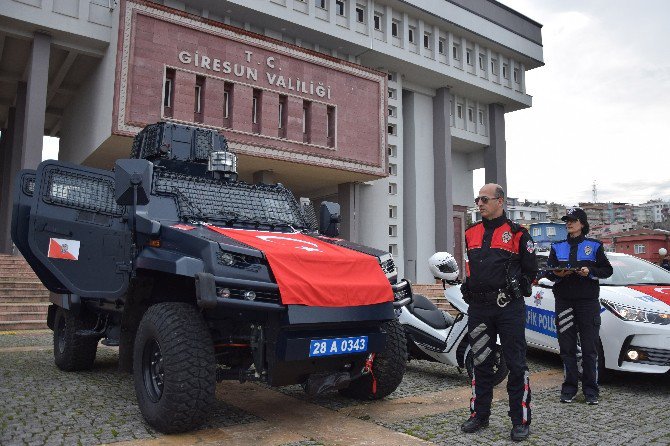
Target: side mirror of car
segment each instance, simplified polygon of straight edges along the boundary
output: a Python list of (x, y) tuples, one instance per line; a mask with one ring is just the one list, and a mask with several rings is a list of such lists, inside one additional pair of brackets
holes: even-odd
[(153, 167), (152, 163), (143, 159), (120, 159), (116, 161), (114, 173), (115, 177), (115, 198), (118, 205), (126, 206), (139, 205), (145, 205), (148, 203), (152, 185)]
[(330, 237), (337, 237), (339, 234), (339, 230), (338, 225), (340, 221), (340, 205), (336, 203), (323, 201), (320, 208), (319, 225), (319, 232), (324, 235)]
[(554, 284), (555, 283), (545, 277), (538, 279), (538, 286), (545, 288), (552, 288)]

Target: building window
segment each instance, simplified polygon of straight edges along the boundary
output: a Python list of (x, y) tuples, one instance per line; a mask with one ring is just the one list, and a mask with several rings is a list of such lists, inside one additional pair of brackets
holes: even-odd
[(457, 61), (460, 60), (460, 56), (459, 55), (460, 51), (460, 46), (458, 45), (454, 45), (452, 48), (452, 55), (453, 59)]
[(533, 237), (537, 237), (541, 235), (541, 228), (537, 227), (532, 229), (532, 235)]
[(474, 112), (472, 108), (468, 107), (467, 112), (468, 110), (468, 119), (470, 122), (474, 122)]
[(430, 42), (431, 38), (431, 34), (429, 33), (424, 33), (424, 37), (423, 42), (424, 48), (429, 49), (431, 49), (431, 45)]
[(634, 254), (642, 254), (646, 253), (646, 246), (643, 244), (635, 244), (634, 247)]
[(336, 130), (336, 110), (334, 106), (327, 106), (327, 143), (329, 147), (334, 147), (335, 138)]
[(397, 218), (397, 206), (389, 206), (389, 218), (393, 218), (393, 219)]
[(411, 25), (408, 29), (408, 39), (410, 43), (414, 43), (414, 27), (411, 27)]
[(378, 13), (375, 13), (373, 18), (374, 20), (374, 29), (377, 30), (381, 31), (382, 29), (382, 15)]
[(397, 237), (397, 225), (389, 225), (389, 236), (392, 237)]
[(513, 71), (513, 78), (514, 82), (518, 83), (519, 81), (519, 71), (516, 67)]
[(311, 113), (312, 109), (310, 101), (303, 101), (303, 142), (307, 143), (311, 143), (311, 123), (312, 125)]
[(546, 230), (547, 236), (556, 236), (556, 228), (554, 227), (547, 227)]
[(258, 123), (257, 116), (258, 103), (258, 99), (255, 95), (252, 100), (252, 121), (253, 125)]
[(262, 90), (258, 89), (254, 89), (252, 99), (252, 129), (254, 133), (260, 133), (260, 125), (262, 114)]
[(389, 254), (390, 252), (393, 256), (397, 256), (398, 254), (398, 245), (396, 244), (389, 244)]
[(388, 88), (388, 97), (391, 99), (395, 99), (397, 98), (397, 94), (396, 90), (392, 88)]
[(478, 116), (479, 124), (483, 125), (484, 123), (484, 113), (482, 111), (478, 111)]
[(388, 170), (390, 175), (396, 176), (397, 174), (397, 164), (391, 163), (389, 163), (389, 165)]
[(440, 38), (438, 41), (438, 51), (440, 54), (444, 54), (445, 40), (445, 39)]
[(397, 146), (393, 145), (388, 145), (388, 156), (391, 157), (396, 157), (397, 155)]
[(393, 20), (391, 26), (391, 33), (393, 37), (398, 37), (399, 31), (399, 22), (395, 20)]
[(466, 50), (466, 62), (468, 65), (472, 65), (471, 55), (471, 51), (470, 50)]
[(496, 59), (492, 59), (491, 62), (491, 72), (493, 73), (497, 73), (497, 61)]
[(390, 135), (397, 135), (397, 130), (396, 125), (392, 124), (389, 124), (387, 127), (388, 133)]
[(357, 4), (356, 9), (356, 18), (357, 22), (361, 23), (365, 23), (365, 7)]
[(397, 108), (393, 106), (389, 106), (388, 109), (388, 113), (389, 117), (397, 117)]
[(345, 4), (344, 0), (336, 0), (336, 14), (341, 16), (345, 16)]
[(165, 79), (164, 90), (164, 107), (171, 107), (172, 101), (173, 83), (172, 79), (168, 78)]
[(458, 119), (462, 119), (463, 117), (462, 109), (462, 105), (458, 104), (456, 108), (457, 108), (457, 117)]
[(392, 195), (396, 195), (397, 193), (397, 183), (389, 183), (389, 194)]
[(485, 57), (484, 55), (480, 53), (478, 57), (478, 62), (480, 70), (485, 70)]
[(278, 127), (279, 129), (278, 136), (282, 138), (286, 138), (287, 134), (287, 118), (288, 112), (287, 114), (288, 95), (279, 95), (279, 106)]
[(327, 9), (327, 0), (315, 0), (315, 3), (316, 7), (323, 9)]
[(230, 96), (229, 91), (224, 91), (223, 98), (223, 118), (227, 119), (229, 116), (229, 110)]
[(202, 88), (200, 85), (196, 85), (195, 88), (195, 95), (194, 112), (197, 113), (201, 113), (201, 98)]
[(502, 72), (503, 78), (507, 79), (508, 77), (508, 66), (507, 64), (503, 64), (502, 68)]
[(389, 72), (388, 75), (388, 80), (391, 81), (395, 81), (396, 77), (395, 78), (395, 73)]
[(280, 100), (279, 104), (278, 113), (278, 128), (281, 129), (283, 128), (283, 122), (284, 106), (284, 102), (283, 104)]

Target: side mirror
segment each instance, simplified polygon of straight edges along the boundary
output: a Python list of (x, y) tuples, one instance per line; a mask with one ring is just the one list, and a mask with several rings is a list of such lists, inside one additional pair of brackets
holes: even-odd
[(137, 205), (145, 205), (148, 203), (152, 185), (153, 163), (143, 159), (121, 159), (116, 161), (115, 166), (115, 197), (117, 204), (124, 206)]
[(340, 221), (340, 205), (333, 202), (327, 202), (323, 201), (320, 208), (319, 228), (319, 232), (324, 235), (330, 237), (337, 237), (339, 234), (339, 230), (338, 225)]
[(554, 284), (555, 283), (545, 277), (538, 279), (538, 284), (540, 287), (547, 288), (552, 288)]

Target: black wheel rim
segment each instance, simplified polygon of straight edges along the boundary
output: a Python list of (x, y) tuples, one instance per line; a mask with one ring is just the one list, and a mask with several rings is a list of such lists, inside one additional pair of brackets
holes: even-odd
[(66, 324), (65, 317), (61, 316), (58, 326), (57, 333), (57, 346), (59, 353), (63, 354), (65, 350), (66, 342)]
[(163, 392), (164, 378), (163, 361), (160, 346), (155, 339), (150, 339), (145, 345), (142, 358), (142, 372), (145, 388), (150, 399), (154, 403), (159, 401)]

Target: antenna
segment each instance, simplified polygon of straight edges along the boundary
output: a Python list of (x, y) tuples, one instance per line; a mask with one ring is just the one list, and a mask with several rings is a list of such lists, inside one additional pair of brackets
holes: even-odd
[(592, 188), (592, 201), (593, 203), (597, 203), (598, 202), (597, 195), (597, 190), (596, 181), (594, 180)]

